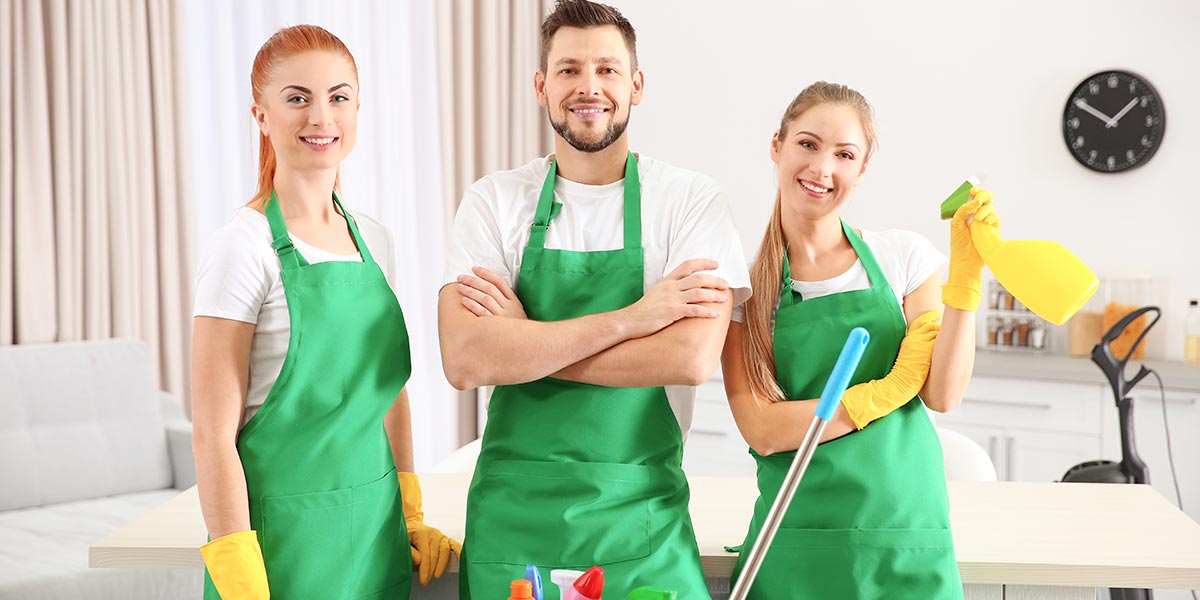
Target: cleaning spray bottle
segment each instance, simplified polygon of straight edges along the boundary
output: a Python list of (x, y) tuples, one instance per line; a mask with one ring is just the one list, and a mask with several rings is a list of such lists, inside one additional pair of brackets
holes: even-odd
[[(970, 226), (972, 241), (981, 258), (1004, 288), (1025, 306), (1038, 315), (1056, 325), (1061, 325), (1073, 316), (1098, 289), (1098, 278), (1083, 262), (1066, 248), (1057, 242), (1037, 240), (1004, 240), (991, 228)], [(956, 210), (969, 200), (970, 189), (979, 183), (973, 176), (962, 184), (942, 203), (940, 213), (943, 220), (952, 218)]]
[(604, 573), (602, 567), (594, 566), (582, 573), (577, 571), (565, 570), (551, 570), (551, 581), (560, 587), (560, 600), (600, 600), (604, 584)]

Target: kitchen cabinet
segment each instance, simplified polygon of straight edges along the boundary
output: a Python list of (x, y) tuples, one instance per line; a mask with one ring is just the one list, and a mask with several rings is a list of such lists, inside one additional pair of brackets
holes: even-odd
[(1055, 482), (1073, 465), (1100, 457), (1102, 442), (1101, 429), (1103, 388), (1098, 384), (1085, 384), (975, 376), (968, 387), (961, 406), (955, 410), (935, 417), (938, 426), (967, 435), (982, 446), (992, 459), (1001, 481)]

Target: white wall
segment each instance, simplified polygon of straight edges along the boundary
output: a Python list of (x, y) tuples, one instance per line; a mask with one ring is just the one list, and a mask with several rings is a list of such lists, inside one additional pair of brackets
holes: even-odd
[[(1200, 35), (1200, 2), (1189, 0), (1101, 0), (980, 2), (800, 2), (793, 0), (756, 0), (752, 2), (611, 0), (630, 18), (639, 35), (639, 57), (648, 82), (645, 100), (635, 111), (630, 129), (633, 148), (719, 179), (729, 195), (748, 256), (756, 249), (774, 198), (775, 176), (768, 154), (769, 140), (788, 101), (806, 85), (820, 79), (849, 84), (874, 104), (881, 146), (844, 216), (853, 224), (871, 229), (902, 228), (918, 231), (948, 252), (948, 226), (937, 219), (939, 202), (969, 174), (979, 173), (996, 197), (1006, 238), (1055, 239), (1074, 251), (1101, 276), (1150, 276), (1159, 288), (1147, 301), (1163, 303), (1159, 351), (1176, 360), (1182, 356), (1182, 322), (1188, 298), (1200, 297), (1200, 209), (1192, 178), (1200, 162)], [(1150, 163), (1124, 174), (1099, 175), (1075, 163), (1062, 141), (1059, 122), (1069, 93), (1089, 74), (1112, 68), (1131, 70), (1146, 77), (1162, 95), (1168, 117), (1164, 143)]]

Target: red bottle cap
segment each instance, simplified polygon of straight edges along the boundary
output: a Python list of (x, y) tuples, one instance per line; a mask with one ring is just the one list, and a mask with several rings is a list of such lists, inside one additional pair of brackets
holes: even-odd
[(600, 600), (604, 584), (604, 573), (602, 568), (598, 566), (593, 566), (577, 579), (573, 585), (574, 589), (585, 597), (596, 600)]

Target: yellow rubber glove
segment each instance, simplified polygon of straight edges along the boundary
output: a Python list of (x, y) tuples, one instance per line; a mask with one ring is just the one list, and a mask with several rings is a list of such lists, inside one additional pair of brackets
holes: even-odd
[[(942, 286), (942, 299), (944, 304), (953, 308), (973, 312), (977, 310), (982, 296), (981, 276), (984, 264), (973, 243), (970, 228), (980, 226), (999, 228), (1000, 221), (990, 206), (994, 198), (986, 189), (974, 187), (969, 191), (971, 199), (958, 209), (951, 221), (950, 262), (946, 284)], [(967, 219), (971, 219), (970, 226)]]
[(399, 483), (403, 500), (403, 511), (412, 550), (413, 563), (418, 566), (418, 579), (421, 585), (425, 585), (434, 577), (440, 578), (445, 570), (452, 552), (460, 557), (462, 548), (460, 543), (446, 536), (438, 529), (428, 526), (423, 521), (422, 496), (417, 474), (398, 471)]
[(200, 547), (204, 562), (215, 587), (224, 600), (266, 600), (271, 598), (261, 548), (254, 530), (247, 530), (233, 533), (220, 537)]
[(914, 320), (901, 342), (897, 358), (891, 371), (883, 378), (862, 383), (848, 388), (841, 400), (849, 416), (859, 430), (910, 401), (924, 385), (929, 372), (934, 342), (940, 329), (939, 314), (936, 310), (921, 315)]

